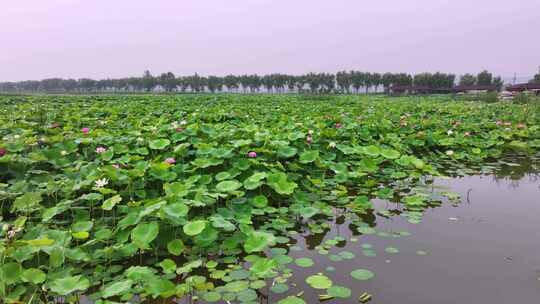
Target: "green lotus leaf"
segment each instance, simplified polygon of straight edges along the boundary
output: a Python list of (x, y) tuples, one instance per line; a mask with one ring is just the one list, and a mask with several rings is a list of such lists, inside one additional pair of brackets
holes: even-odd
[(112, 283), (104, 288), (101, 294), (103, 298), (107, 298), (115, 296), (124, 294), (129, 292), (133, 284), (133, 281), (128, 279), (129, 280), (124, 280)]
[(188, 214), (189, 210), (189, 208), (186, 204), (182, 203), (173, 203), (162, 207), (163, 212), (169, 216), (173, 218), (177, 218), (184, 217)]
[(162, 150), (169, 146), (171, 142), (167, 139), (157, 139), (149, 142), (149, 146), (151, 149), (158, 150)]
[(175, 294), (176, 290), (176, 288), (175, 284), (168, 280), (164, 279), (155, 279), (147, 282), (146, 281), (145, 290), (155, 298), (160, 297), (166, 298), (171, 296)]
[(159, 226), (157, 222), (153, 222), (149, 223), (141, 223), (136, 226), (131, 232), (131, 238), (134, 244), (138, 246), (141, 249), (148, 249), (151, 242), (157, 237), (159, 230)]
[(248, 253), (259, 252), (264, 250), (268, 246), (274, 243), (275, 239), (274, 235), (270, 233), (259, 231), (253, 231), (246, 240), (244, 244), (244, 250)]
[(217, 292), (213, 291), (208, 291), (210, 292), (205, 292), (202, 296), (203, 300), (211, 303), (219, 301), (221, 298), (221, 294)]
[(295, 260), (295, 264), (299, 266), (304, 268), (311, 267), (315, 264), (311, 258), (303, 257), (305, 258), (299, 258)]
[(35, 268), (30, 268), (23, 271), (21, 277), (24, 282), (29, 282), (34, 284), (38, 284), (43, 283), (46, 279), (46, 273), (39, 269)]
[(296, 148), (288, 146), (283, 146), (278, 149), (277, 153), (280, 158), (290, 158), (296, 155), (298, 150)]
[(174, 273), (176, 270), (177, 266), (175, 262), (173, 260), (169, 259), (164, 259), (164, 260), (160, 262), (159, 266), (162, 268), (165, 273)]
[(59, 295), (65, 296), (75, 292), (76, 291), (83, 291), (89, 288), (90, 284), (89, 280), (81, 275), (76, 276), (70, 276), (57, 279), (52, 282), (50, 286), (51, 290), (55, 293)]
[(373, 157), (377, 157), (381, 154), (381, 150), (378, 146), (372, 145), (371, 145), (364, 148), (364, 153), (368, 155), (369, 156)]
[(226, 290), (230, 292), (236, 292), (234, 293), (240, 292), (248, 288), (249, 288), (249, 282), (247, 281), (242, 280), (238, 281), (235, 281), (227, 283), (224, 287), (225, 289)]
[(256, 261), (253, 264), (250, 269), (251, 272), (255, 275), (260, 278), (266, 278), (274, 276), (276, 273), (274, 270), (276, 269), (278, 265), (276, 261), (275, 261), (271, 259), (261, 258)]
[(122, 197), (120, 195), (116, 195), (104, 201), (102, 205), (102, 209), (107, 210), (112, 210), (112, 207), (113, 209), (115, 205), (122, 201)]
[(392, 159), (397, 159), (400, 157), (400, 153), (398, 151), (391, 149), (382, 149), (380, 153), (383, 157), (389, 159), (394, 160)]
[(328, 295), (335, 298), (344, 298), (342, 299), (349, 298), (351, 295), (351, 291), (349, 288), (335, 285), (327, 289), (327, 291)]
[(259, 208), (265, 208), (268, 204), (268, 200), (265, 196), (261, 195), (258, 195), (253, 198), (251, 202), (254, 207)]
[(300, 159), (299, 157), (300, 163), (305, 164), (313, 162), (317, 159), (319, 158), (319, 151), (317, 150), (314, 150), (310, 151), (304, 151), (304, 152), (300, 154)]
[(172, 183), (167, 183), (163, 185), (163, 188), (167, 196), (183, 197), (187, 195), (188, 194), (191, 187), (191, 185), (184, 183), (179, 182), (176, 182)]
[(18, 211), (23, 212), (30, 212), (40, 207), (39, 203), (43, 200), (42, 199), (41, 193), (33, 192), (27, 192), (21, 196), (16, 198), (12, 206), (11, 211), (14, 212)]
[(294, 191), (298, 186), (295, 182), (291, 182), (287, 180), (287, 174), (280, 172), (279, 173), (275, 173), (268, 175), (267, 180), (268, 185), (272, 188), (278, 193), (284, 195), (289, 195), (293, 193)]
[(155, 270), (151, 268), (143, 266), (132, 266), (126, 270), (125, 274), (127, 278), (137, 282), (147, 282), (154, 278), (155, 276)]
[(32, 246), (38, 247), (43, 246), (49, 246), (55, 243), (55, 240), (45, 238), (41, 239), (29, 240), (22, 241)]
[(261, 172), (255, 172), (255, 173), (246, 179), (245, 179), (243, 184), (245, 189), (250, 190), (252, 190), (257, 188), (261, 185), (263, 184), (262, 180), (267, 177), (267, 173)]
[(359, 280), (368, 280), (374, 277), (375, 276), (374, 273), (368, 270), (364, 269), (355, 269), (357, 270), (353, 270), (350, 274), (354, 279)]
[(270, 288), (270, 291), (277, 294), (281, 294), (287, 292), (289, 289), (288, 285), (282, 283), (278, 283), (274, 285)]
[(326, 276), (322, 274), (319, 274), (315, 275), (307, 276), (306, 281), (312, 288), (319, 289), (327, 289), (331, 287), (332, 285), (332, 281)]
[(168, 252), (174, 255), (179, 256), (184, 251), (185, 247), (184, 243), (180, 239), (176, 239), (167, 243), (167, 246)]
[(202, 220), (194, 220), (196, 221), (191, 221), (186, 223), (183, 227), (183, 230), (186, 235), (190, 236), (194, 236), (199, 234), (205, 229), (207, 222), (208, 221)]
[(246, 289), (242, 291), (240, 291), (237, 295), (237, 299), (242, 303), (253, 303), (253, 301), (257, 300), (258, 296), (256, 292), (254, 290), (250, 289)]
[(319, 209), (312, 207), (304, 207), (299, 210), (299, 213), (302, 217), (307, 219), (310, 218), (319, 213)]
[(242, 184), (236, 180), (228, 180), (220, 182), (216, 185), (216, 189), (221, 192), (232, 192), (242, 187)]
[(74, 232), (89, 231), (92, 229), (94, 223), (91, 221), (79, 221), (74, 223), (73, 222), (71, 230)]
[(0, 266), (0, 278), (2, 282), (8, 285), (11, 284), (15, 283), (21, 280), (21, 275), (23, 271), (21, 264), (13, 262), (9, 262)]
[(81, 232), (76, 232), (72, 233), (72, 236), (76, 239), (84, 240), (85, 239), (89, 238), (90, 235), (89, 232), (85, 231), (79, 231)]

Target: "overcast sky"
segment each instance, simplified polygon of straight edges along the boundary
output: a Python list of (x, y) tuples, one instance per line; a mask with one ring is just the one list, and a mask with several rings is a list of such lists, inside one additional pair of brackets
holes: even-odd
[(51, 77), (98, 78), (140, 75), (146, 68), (155, 74), (168, 71), (183, 75), (197, 72), (204, 75), (213, 74), (273, 73), (335, 72), (346, 68), (377, 72), (451, 72), (459, 74), (487, 69), (505, 77), (535, 75), (540, 65), (540, 0), (313, 0), (74, 0), (0, 0), (0, 81), (34, 79)]

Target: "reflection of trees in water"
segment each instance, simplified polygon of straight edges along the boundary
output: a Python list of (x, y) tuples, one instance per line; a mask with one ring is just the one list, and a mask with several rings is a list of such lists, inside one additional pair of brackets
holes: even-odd
[[(351, 233), (355, 236), (360, 235), (356, 228), (358, 227), (355, 223), (355, 221), (347, 221), (345, 214), (350, 211), (342, 210), (337, 210), (337, 213), (334, 218), (334, 222), (335, 232), (336, 236), (341, 236), (341, 227), (345, 224), (347, 224), (347, 227)], [(332, 229), (326, 229), (320, 233), (311, 233), (304, 236), (306, 246), (308, 250), (314, 250), (317, 246), (321, 245), (328, 233), (332, 231)], [(376, 216), (373, 210), (369, 210), (364, 213), (349, 213), (355, 215), (353, 216), (358, 217), (358, 220), (372, 227), (376, 227)], [(335, 246), (339, 247), (343, 247), (346, 245), (346, 241), (342, 241), (344, 242), (340, 242)], [(302, 229), (302, 231), (307, 231), (307, 229)]]
[(510, 164), (503, 164), (495, 169), (492, 176), (494, 181), (498, 184), (505, 181), (513, 189), (520, 187), (520, 182), (524, 181), (532, 183), (540, 182), (540, 159), (535, 157), (513, 157), (509, 159)]
[[(312, 250), (322, 244), (327, 235), (331, 232), (337, 236), (341, 236), (344, 223), (349, 231), (354, 237), (362, 234), (357, 230), (359, 223), (367, 224), (370, 228), (376, 226), (377, 215), (383, 217), (388, 218), (399, 215), (405, 212), (401, 203), (403, 193), (407, 193), (414, 188), (417, 190), (422, 187), (435, 196), (441, 189), (437, 189), (434, 183), (432, 177), (421, 178), (418, 184), (404, 183), (406, 184), (394, 184), (393, 187), (396, 192), (392, 198), (385, 201), (387, 214), (375, 214), (373, 210), (368, 210), (364, 213), (356, 213), (341, 209), (336, 209), (336, 213), (334, 217), (334, 229), (326, 229), (320, 233), (310, 233), (304, 236), (307, 249)], [(504, 162), (496, 164), (496, 167), (490, 175), (497, 184), (503, 182), (507, 183), (513, 188), (518, 188), (521, 182), (526, 181), (532, 183), (540, 182), (540, 155), (537, 157), (518, 157), (514, 156), (504, 158)], [(443, 202), (448, 202), (456, 204), (463, 200), (469, 201), (470, 189), (466, 196), (457, 201), (452, 201), (445, 198), (437, 199), (428, 203), (424, 206), (423, 210), (439, 208)], [(309, 232), (308, 227), (304, 226), (297, 231)]]

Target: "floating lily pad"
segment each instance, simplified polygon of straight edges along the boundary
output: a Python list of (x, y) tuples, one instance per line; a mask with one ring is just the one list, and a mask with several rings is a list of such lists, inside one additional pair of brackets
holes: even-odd
[(329, 259), (334, 262), (338, 262), (343, 260), (344, 259), (341, 255), (333, 254), (331, 255), (329, 255)]
[(355, 258), (355, 254), (349, 251), (343, 251), (339, 253), (339, 257), (340, 255), (343, 259), (350, 260)]
[(318, 275), (307, 276), (306, 281), (312, 288), (319, 289), (327, 289), (331, 287), (332, 286), (332, 282), (329, 278), (322, 274), (316, 274)]
[(279, 294), (287, 292), (289, 289), (288, 285), (280, 283), (278, 283), (271, 287), (270, 290), (274, 293)]
[(330, 296), (337, 298), (349, 298), (351, 295), (351, 291), (349, 288), (335, 285), (329, 288), (328, 287), (327, 294)]
[(399, 249), (394, 247), (386, 247), (385, 250), (386, 253), (395, 254), (399, 253)]
[(207, 302), (211, 302), (211, 303), (219, 301), (221, 298), (221, 294), (217, 292), (213, 291), (211, 291), (204, 293), (202, 296), (203, 300)]
[(375, 275), (374, 273), (369, 270), (365, 269), (355, 269), (357, 270), (353, 270), (350, 274), (354, 279), (359, 280), (368, 280), (374, 277)]
[(303, 258), (299, 258), (295, 260), (295, 264), (299, 266), (300, 267), (306, 268), (308, 267), (312, 267), (314, 264), (313, 260), (310, 258), (305, 257)]

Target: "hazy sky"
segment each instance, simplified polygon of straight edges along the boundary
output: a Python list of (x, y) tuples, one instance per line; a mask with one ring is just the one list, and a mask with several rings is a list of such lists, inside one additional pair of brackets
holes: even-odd
[(287, 0), (85, 0), (0, 0), (0, 81), (65, 77), (90, 77), (97, 78), (139, 75), (147, 68), (155, 74), (171, 70), (176, 74), (211, 74), (272, 73), (334, 72), (344, 69), (355, 69), (378, 72), (453, 72), (459, 74), (487, 69), (503, 76), (530, 76), (537, 72), (540, 61), (540, 39), (537, 35), (540, 28), (540, 0)]

